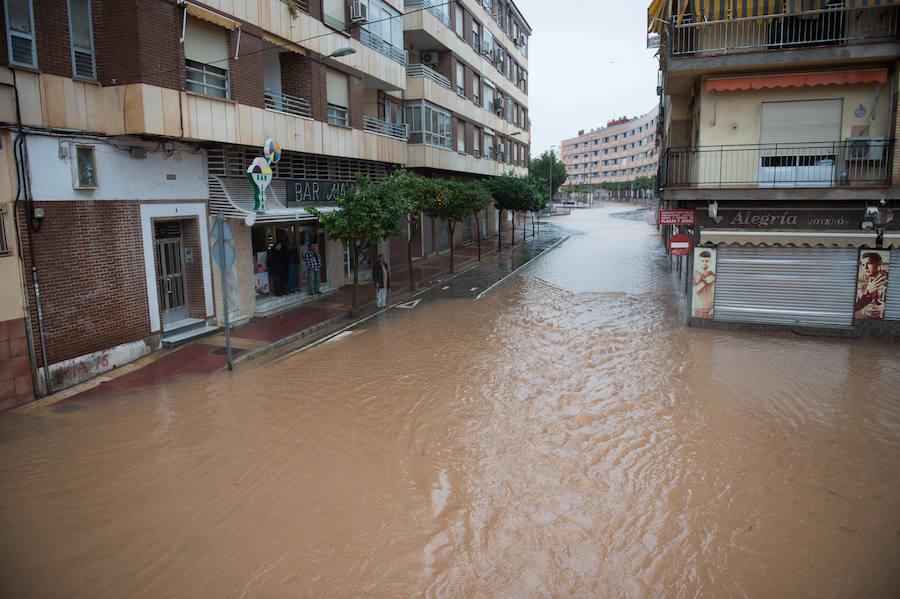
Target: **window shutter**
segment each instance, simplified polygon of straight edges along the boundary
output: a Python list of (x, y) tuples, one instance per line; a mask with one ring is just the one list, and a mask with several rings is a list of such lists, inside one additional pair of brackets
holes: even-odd
[(348, 79), (346, 74), (331, 70), (326, 70), (327, 103), (345, 108), (349, 108)]
[(36, 52), (34, 40), (33, 14), (30, 0), (6, 0), (5, 5), (6, 11), (7, 39), (10, 50), (10, 64), (37, 68)]
[(91, 12), (90, 0), (69, 0), (69, 10), (70, 32), (74, 75), (81, 78), (96, 79), (92, 33)]
[(464, 15), (462, 7), (457, 4), (455, 7), (455, 31), (461, 38), (464, 34)]
[(464, 66), (461, 62), (456, 62), (456, 84), (457, 88), (464, 88), (465, 75), (465, 71)]
[(841, 141), (842, 102), (841, 98), (832, 100), (797, 101), (789, 102), (762, 102), (760, 144), (790, 143), (829, 142)]
[(345, 0), (323, 0), (323, 11), (325, 23), (330, 26), (335, 28), (342, 29), (346, 26), (346, 4)]
[(184, 45), (185, 59), (227, 70), (229, 66), (229, 55), (227, 31), (220, 27), (192, 17), (187, 17), (187, 22)]

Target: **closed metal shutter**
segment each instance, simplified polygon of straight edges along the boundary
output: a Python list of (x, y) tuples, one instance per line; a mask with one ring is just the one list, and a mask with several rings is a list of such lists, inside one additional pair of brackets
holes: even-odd
[(471, 217), (465, 217), (461, 222), (461, 237), (463, 245), (472, 243), (472, 233), (470, 223)]
[(888, 274), (888, 284), (885, 299), (885, 320), (900, 320), (900, 249), (895, 248), (891, 250)]
[(184, 47), (185, 59), (227, 70), (229, 65), (228, 31), (216, 25), (191, 17), (187, 17)]
[(717, 250), (714, 319), (718, 321), (836, 327), (850, 327), (853, 322), (858, 260), (857, 248), (721, 247)]
[(835, 142), (841, 139), (842, 99), (833, 100), (798, 101), (790, 102), (762, 102), (760, 144), (820, 142)]

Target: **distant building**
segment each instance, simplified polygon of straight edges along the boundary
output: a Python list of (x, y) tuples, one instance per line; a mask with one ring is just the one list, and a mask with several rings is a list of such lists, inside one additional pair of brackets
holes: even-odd
[(605, 127), (586, 132), (581, 130), (576, 137), (564, 140), (560, 143), (562, 158), (568, 173), (567, 186), (586, 184), (592, 192), (600, 189), (603, 183), (627, 182), (643, 176), (655, 177), (658, 164), (658, 157), (656, 145), (656, 126), (660, 109), (658, 105), (644, 115), (630, 119), (623, 117), (609, 121)]

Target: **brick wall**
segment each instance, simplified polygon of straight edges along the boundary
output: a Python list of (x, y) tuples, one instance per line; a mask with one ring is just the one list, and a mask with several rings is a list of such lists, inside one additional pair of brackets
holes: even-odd
[(363, 121), (363, 83), (360, 77), (352, 75), (348, 77), (349, 81), (349, 122), (351, 127), (357, 129), (362, 129)]
[(467, 154), (472, 154), (474, 150), (474, 143), (475, 127), (471, 122), (467, 122), (465, 126), (465, 149)]
[(230, 32), (230, 73), (231, 99), (239, 103), (261, 108), (264, 107), (264, 78), (261, 29), (246, 25), (240, 39), (239, 59), (234, 60), (238, 36), (237, 32)]
[(24, 318), (0, 322), (0, 410), (6, 410), (34, 399), (33, 385)]
[(294, 52), (284, 52), (279, 55), (281, 68), (282, 88), (285, 93), (304, 98), (310, 102), (312, 118), (322, 121), (327, 120), (327, 98), (325, 86), (325, 67), (316, 61)]
[(464, 92), (467, 98), (472, 99), (473, 93), (474, 71), (466, 66), (464, 72), (465, 76), (464, 85)]
[[(98, 80), (104, 85), (121, 84), (141, 81), (141, 53), (139, 49), (139, 38), (136, 0), (94, 0), (92, 4), (92, 13), (94, 40), (98, 74)], [(172, 75), (172, 81), (177, 82), (179, 62), (183, 62), (183, 58), (170, 60), (168, 67), (177, 69)], [(183, 52), (179, 45), (178, 54), (183, 57)], [(174, 87), (173, 83), (166, 87)]]
[(34, 0), (33, 4), (36, 44), (38, 60), (38, 65), (41, 71), (71, 78), (73, 74), (72, 68), (68, 16), (68, 2), (61, 0)]
[(455, 76), (454, 59), (451, 52), (439, 52), (439, 61), (437, 65), (431, 68), (447, 78), (452, 82), (455, 81)]
[[(147, 302), (147, 290), (141, 240), (139, 203), (121, 201), (85, 202), (40, 202), (46, 214), (40, 232), (31, 235), (38, 272), (47, 358), (51, 364), (88, 353), (143, 339), (151, 335)], [(28, 278), (27, 288), (30, 317), (34, 323), (38, 323), (32, 279)], [(36, 361), (42, 366), (38, 327), (32, 330)], [(32, 265), (27, 248), (23, 253), (26, 269), (30, 272)], [(23, 243), (28, 243), (24, 226), (21, 232)], [(25, 223), (24, 214), (20, 213), (19, 223)]]

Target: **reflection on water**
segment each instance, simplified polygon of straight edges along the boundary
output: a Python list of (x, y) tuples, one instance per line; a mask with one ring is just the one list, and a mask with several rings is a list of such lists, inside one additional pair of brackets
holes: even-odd
[(684, 307), (677, 298), (678, 280), (660, 268), (662, 249), (644, 220), (611, 218), (608, 210), (577, 212), (562, 222), (574, 231), (570, 240), (485, 300), (439, 300), (368, 321), (353, 334), (288, 358), (223, 375), (183, 379), (155, 390), (75, 402), (78, 409), (29, 408), (0, 416), (0, 494), (0, 595), (15, 597), (534, 597), (787, 596), (900, 597), (900, 398), (900, 353), (896, 344), (683, 328)]

